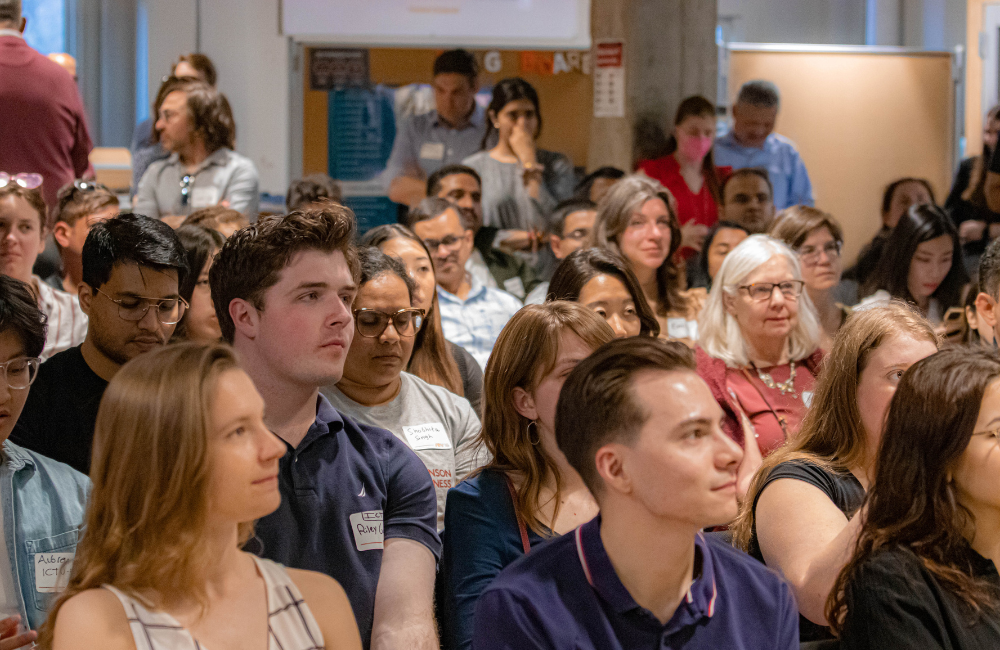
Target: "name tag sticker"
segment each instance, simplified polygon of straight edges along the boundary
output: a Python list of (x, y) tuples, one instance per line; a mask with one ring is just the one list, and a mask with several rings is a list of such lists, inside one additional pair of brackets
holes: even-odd
[(814, 393), (809, 391), (803, 391), (802, 396), (802, 401), (806, 408), (810, 407), (814, 397)]
[(191, 203), (193, 208), (201, 208), (213, 206), (219, 203), (220, 198), (218, 188), (211, 186), (206, 187), (199, 187), (193, 188), (191, 196)]
[(437, 160), (442, 160), (445, 152), (445, 147), (444, 143), (426, 142), (421, 145), (419, 157), (422, 159)]
[(58, 593), (64, 591), (68, 583), (73, 564), (75, 553), (36, 553), (34, 557), (35, 571), (36, 591), (42, 593)]
[(441, 423), (430, 423), (414, 426), (404, 426), (403, 431), (408, 444), (412, 450), (437, 450), (452, 449), (452, 443), (446, 431)]
[(379, 550), (384, 549), (383, 510), (378, 510), (355, 513), (349, 517), (358, 551)]
[(697, 321), (689, 321), (683, 318), (668, 318), (667, 321), (668, 336), (672, 339), (680, 339), (685, 338), (697, 340)]

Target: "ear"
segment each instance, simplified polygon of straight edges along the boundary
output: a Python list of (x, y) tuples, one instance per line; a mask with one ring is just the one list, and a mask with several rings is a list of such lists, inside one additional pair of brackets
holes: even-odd
[(602, 480), (606, 489), (625, 495), (633, 492), (632, 480), (625, 468), (625, 461), (623, 453), (626, 449), (623, 445), (616, 443), (610, 443), (603, 446), (596, 451), (594, 460), (596, 469)]
[(988, 327), (996, 329), (997, 321), (994, 311), (995, 301), (986, 293), (980, 291), (975, 300), (976, 318), (982, 320)]
[(735, 305), (736, 297), (725, 290), (722, 291), (723, 305), (725, 310), (730, 316), (735, 316)]
[(561, 237), (551, 233), (549, 243), (552, 251), (556, 258), (561, 260), (565, 257), (560, 254)]
[(256, 308), (246, 300), (235, 298), (229, 303), (229, 314), (234, 323), (235, 332), (241, 334), (248, 339), (255, 339), (258, 332), (260, 320), (260, 314)]
[(78, 298), (81, 309), (85, 315), (90, 316), (91, 303), (94, 298), (94, 291), (87, 282), (82, 282), (78, 289)]
[(55, 223), (52, 232), (55, 240), (64, 249), (68, 247), (70, 243), (70, 234), (71, 227), (65, 222), (60, 221)]
[(537, 409), (532, 395), (527, 391), (520, 387), (515, 387), (512, 393), (514, 406), (518, 413), (529, 420), (536, 420), (538, 416)]

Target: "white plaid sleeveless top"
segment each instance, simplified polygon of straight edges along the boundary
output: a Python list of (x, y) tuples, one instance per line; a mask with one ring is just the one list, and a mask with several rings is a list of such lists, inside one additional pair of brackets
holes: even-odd
[[(324, 650), (323, 637), (318, 625), (297, 587), (282, 566), (269, 560), (253, 557), (259, 572), (264, 577), (267, 598), (269, 650)], [(137, 650), (212, 650), (199, 644), (187, 629), (183, 627), (169, 614), (148, 609), (141, 601), (125, 594), (111, 585), (103, 586), (118, 597), (126, 612)]]

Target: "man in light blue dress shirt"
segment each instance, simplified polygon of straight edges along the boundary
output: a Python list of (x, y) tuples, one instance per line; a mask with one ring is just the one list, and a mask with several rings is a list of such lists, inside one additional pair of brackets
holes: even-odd
[(757, 167), (766, 169), (773, 187), (773, 201), (776, 209), (780, 210), (795, 205), (814, 205), (812, 186), (805, 166), (795, 146), (789, 139), (773, 132), (779, 106), (779, 95), (777, 87), (769, 81), (757, 80), (747, 82), (742, 86), (733, 109), (733, 124), (730, 131), (716, 141), (714, 148), (715, 163), (720, 166), (730, 166), (734, 169)]

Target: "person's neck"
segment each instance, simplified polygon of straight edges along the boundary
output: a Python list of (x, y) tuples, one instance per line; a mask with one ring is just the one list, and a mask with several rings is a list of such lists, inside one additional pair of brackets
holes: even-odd
[(401, 385), (401, 377), (397, 374), (393, 380), (383, 385), (373, 386), (356, 382), (350, 379), (346, 375), (335, 385), (344, 395), (363, 406), (370, 407), (381, 405), (389, 402), (396, 398), (400, 391)]
[(649, 514), (643, 505), (623, 497), (614, 499), (613, 505), (602, 501), (600, 534), (604, 548), (619, 579), (637, 604), (650, 611), (664, 624), (671, 619), (693, 582), (696, 528), (657, 518)]
[(78, 295), (79, 286), (82, 282), (82, 258), (80, 255), (70, 254), (65, 250), (62, 257), (63, 273), (62, 283), (63, 290), (73, 295)]
[(787, 338), (783, 337), (781, 338), (775, 338), (761, 339), (754, 341), (746, 341), (748, 356), (751, 363), (757, 367), (762, 368), (784, 365), (789, 362), (788, 345)]
[(191, 142), (178, 153), (180, 161), (189, 172), (193, 171), (212, 153), (208, 151), (204, 141), (200, 138), (196, 138)]
[(121, 367), (121, 365), (108, 357), (95, 346), (92, 337), (88, 334), (81, 346), (81, 352), (85, 362), (92, 371), (105, 381), (110, 382)]
[(914, 300), (915, 303), (922, 315), (926, 317), (929, 311), (930, 297), (929, 296), (925, 297), (915, 297)]
[(703, 162), (702, 160), (691, 160), (681, 154), (680, 151), (675, 151), (672, 155), (679, 165), (680, 169), (682, 175), (687, 174), (701, 174)]
[(468, 278), (468, 274), (464, 274), (458, 283), (448, 286), (439, 283), (444, 290), (456, 296), (462, 300), (466, 299), (471, 290), (471, 284)]
[(514, 163), (518, 162), (519, 160), (517, 156), (506, 141), (501, 138), (497, 145), (492, 149), (490, 151), (490, 156), (495, 159), (501, 162)]
[(233, 592), (233, 586), (240, 583), (240, 571), (243, 565), (248, 559), (239, 547), (238, 526), (231, 523), (217, 527), (209, 526), (200, 542), (201, 547), (208, 553), (212, 560), (207, 566), (205, 577), (206, 594), (212, 599), (225, 596)]
[(811, 300), (815, 307), (821, 324), (826, 331), (831, 334), (839, 328), (842, 313), (834, 301), (829, 290), (819, 290), (807, 289)]
[(471, 121), (476, 106), (474, 101), (469, 109), (462, 117), (457, 120), (453, 121), (446, 118), (439, 112), (437, 113), (438, 119), (451, 129), (460, 129), (468, 126)]
[(739, 133), (734, 129), (732, 132), (733, 136), (737, 143), (741, 146), (750, 148), (763, 149), (766, 141), (766, 136), (763, 142), (757, 143), (751, 143), (747, 141), (740, 137)]
[(649, 304), (655, 311), (659, 303), (659, 296), (656, 269), (651, 269), (647, 267), (634, 264), (630, 264), (642, 289), (644, 296)]
[(293, 447), (297, 447), (315, 421), (317, 413), (318, 386), (298, 384), (284, 381), (268, 367), (266, 363), (252, 354), (245, 354), (237, 344), (237, 352), (241, 352), (241, 364), (244, 370), (250, 377), (266, 405), (265, 424), (269, 430)]
[(1000, 513), (996, 508), (975, 506), (967, 507), (972, 514), (973, 527), (966, 535), (972, 549), (984, 557), (992, 561), (1000, 571)]

